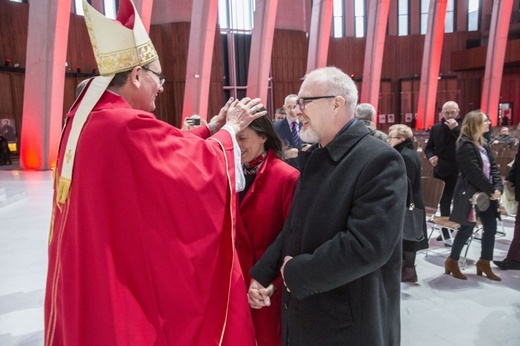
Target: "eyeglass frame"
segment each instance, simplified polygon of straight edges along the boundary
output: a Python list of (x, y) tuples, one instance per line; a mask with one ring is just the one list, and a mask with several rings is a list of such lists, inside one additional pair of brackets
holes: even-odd
[(159, 86), (162, 87), (164, 85), (166, 78), (167, 77), (145, 66), (141, 66), (141, 68), (147, 71), (151, 72), (156, 76), (159, 78)]
[(328, 99), (337, 97), (338, 96), (328, 95), (326, 96), (307, 97), (299, 97), (297, 100), (296, 104), (299, 108), (300, 110), (304, 110), (306, 105), (306, 101), (309, 101), (321, 99), (328, 98)]
[(403, 137), (401, 136), (387, 136), (387, 140), (395, 139), (399, 139)]

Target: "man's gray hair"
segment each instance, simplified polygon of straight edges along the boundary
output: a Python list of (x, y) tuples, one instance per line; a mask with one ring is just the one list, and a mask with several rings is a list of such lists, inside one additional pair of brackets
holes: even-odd
[(355, 117), (362, 120), (367, 120), (372, 121), (374, 116), (375, 116), (376, 112), (375, 108), (370, 104), (368, 103), (361, 103), (356, 106), (355, 113)]
[(288, 105), (287, 104), (290, 99), (298, 99), (298, 95), (294, 94), (290, 94), (286, 96), (284, 100), (284, 105)]
[[(353, 79), (337, 67), (323, 67), (315, 70), (306, 75), (306, 77), (316, 74), (319, 74), (324, 86), (326, 90), (326, 94), (332, 96), (341, 96), (345, 99), (348, 112), (353, 117), (358, 100), (358, 89)], [(322, 97), (327, 95), (318, 95)]]

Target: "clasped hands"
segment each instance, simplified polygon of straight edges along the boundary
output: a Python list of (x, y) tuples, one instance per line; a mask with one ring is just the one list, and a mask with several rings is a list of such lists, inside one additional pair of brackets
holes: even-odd
[[(271, 305), (270, 297), (271, 297), (275, 290), (274, 286), (272, 283), (267, 287), (262, 286), (259, 282), (252, 278), (251, 281), (248, 292), (248, 301), (251, 308), (258, 309)], [(283, 264), (280, 271), (286, 287), (287, 291), (291, 292), (290, 291), (285, 284), (284, 275), (285, 264), (293, 258), (290, 256), (285, 256)]]

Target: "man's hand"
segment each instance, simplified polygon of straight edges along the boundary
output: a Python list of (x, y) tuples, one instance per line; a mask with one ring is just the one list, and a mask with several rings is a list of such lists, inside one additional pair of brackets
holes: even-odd
[(458, 126), (458, 122), (454, 119), (450, 118), (450, 119), (445, 120), (445, 124), (447, 125), (450, 130), (452, 130), (456, 127)]
[(214, 116), (211, 120), (210, 124), (208, 124), (212, 133), (216, 132), (222, 128), (226, 122), (227, 113), (230, 106), (233, 103), (234, 99), (233, 97), (230, 97), (226, 103), (221, 109), (218, 115)]
[(237, 133), (243, 130), (255, 119), (267, 114), (266, 110), (259, 112), (259, 110), (264, 107), (259, 98), (251, 99), (247, 97), (240, 100), (241, 101), (236, 100), (230, 104), (227, 110), (226, 120), (226, 124), (233, 127)]
[(501, 196), (501, 194), (500, 190), (495, 190), (495, 192), (490, 196), (490, 200), (500, 200)]
[(285, 151), (285, 156), (287, 159), (294, 158), (298, 157), (298, 149), (296, 148), (292, 148)]
[(271, 305), (270, 297), (274, 292), (274, 287), (272, 283), (266, 288), (262, 286), (259, 282), (252, 278), (248, 292), (248, 300), (250, 307), (256, 309), (260, 309), (263, 307)]
[(430, 164), (434, 167), (436, 167), (438, 163), (438, 156), (432, 156), (429, 160)]

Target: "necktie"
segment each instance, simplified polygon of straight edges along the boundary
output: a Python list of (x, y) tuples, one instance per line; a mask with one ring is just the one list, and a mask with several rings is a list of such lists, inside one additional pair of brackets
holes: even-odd
[(299, 125), (295, 122), (292, 122), (292, 135), (294, 146), (294, 147), (299, 149), (300, 147), (300, 142), (298, 130), (297, 125)]

